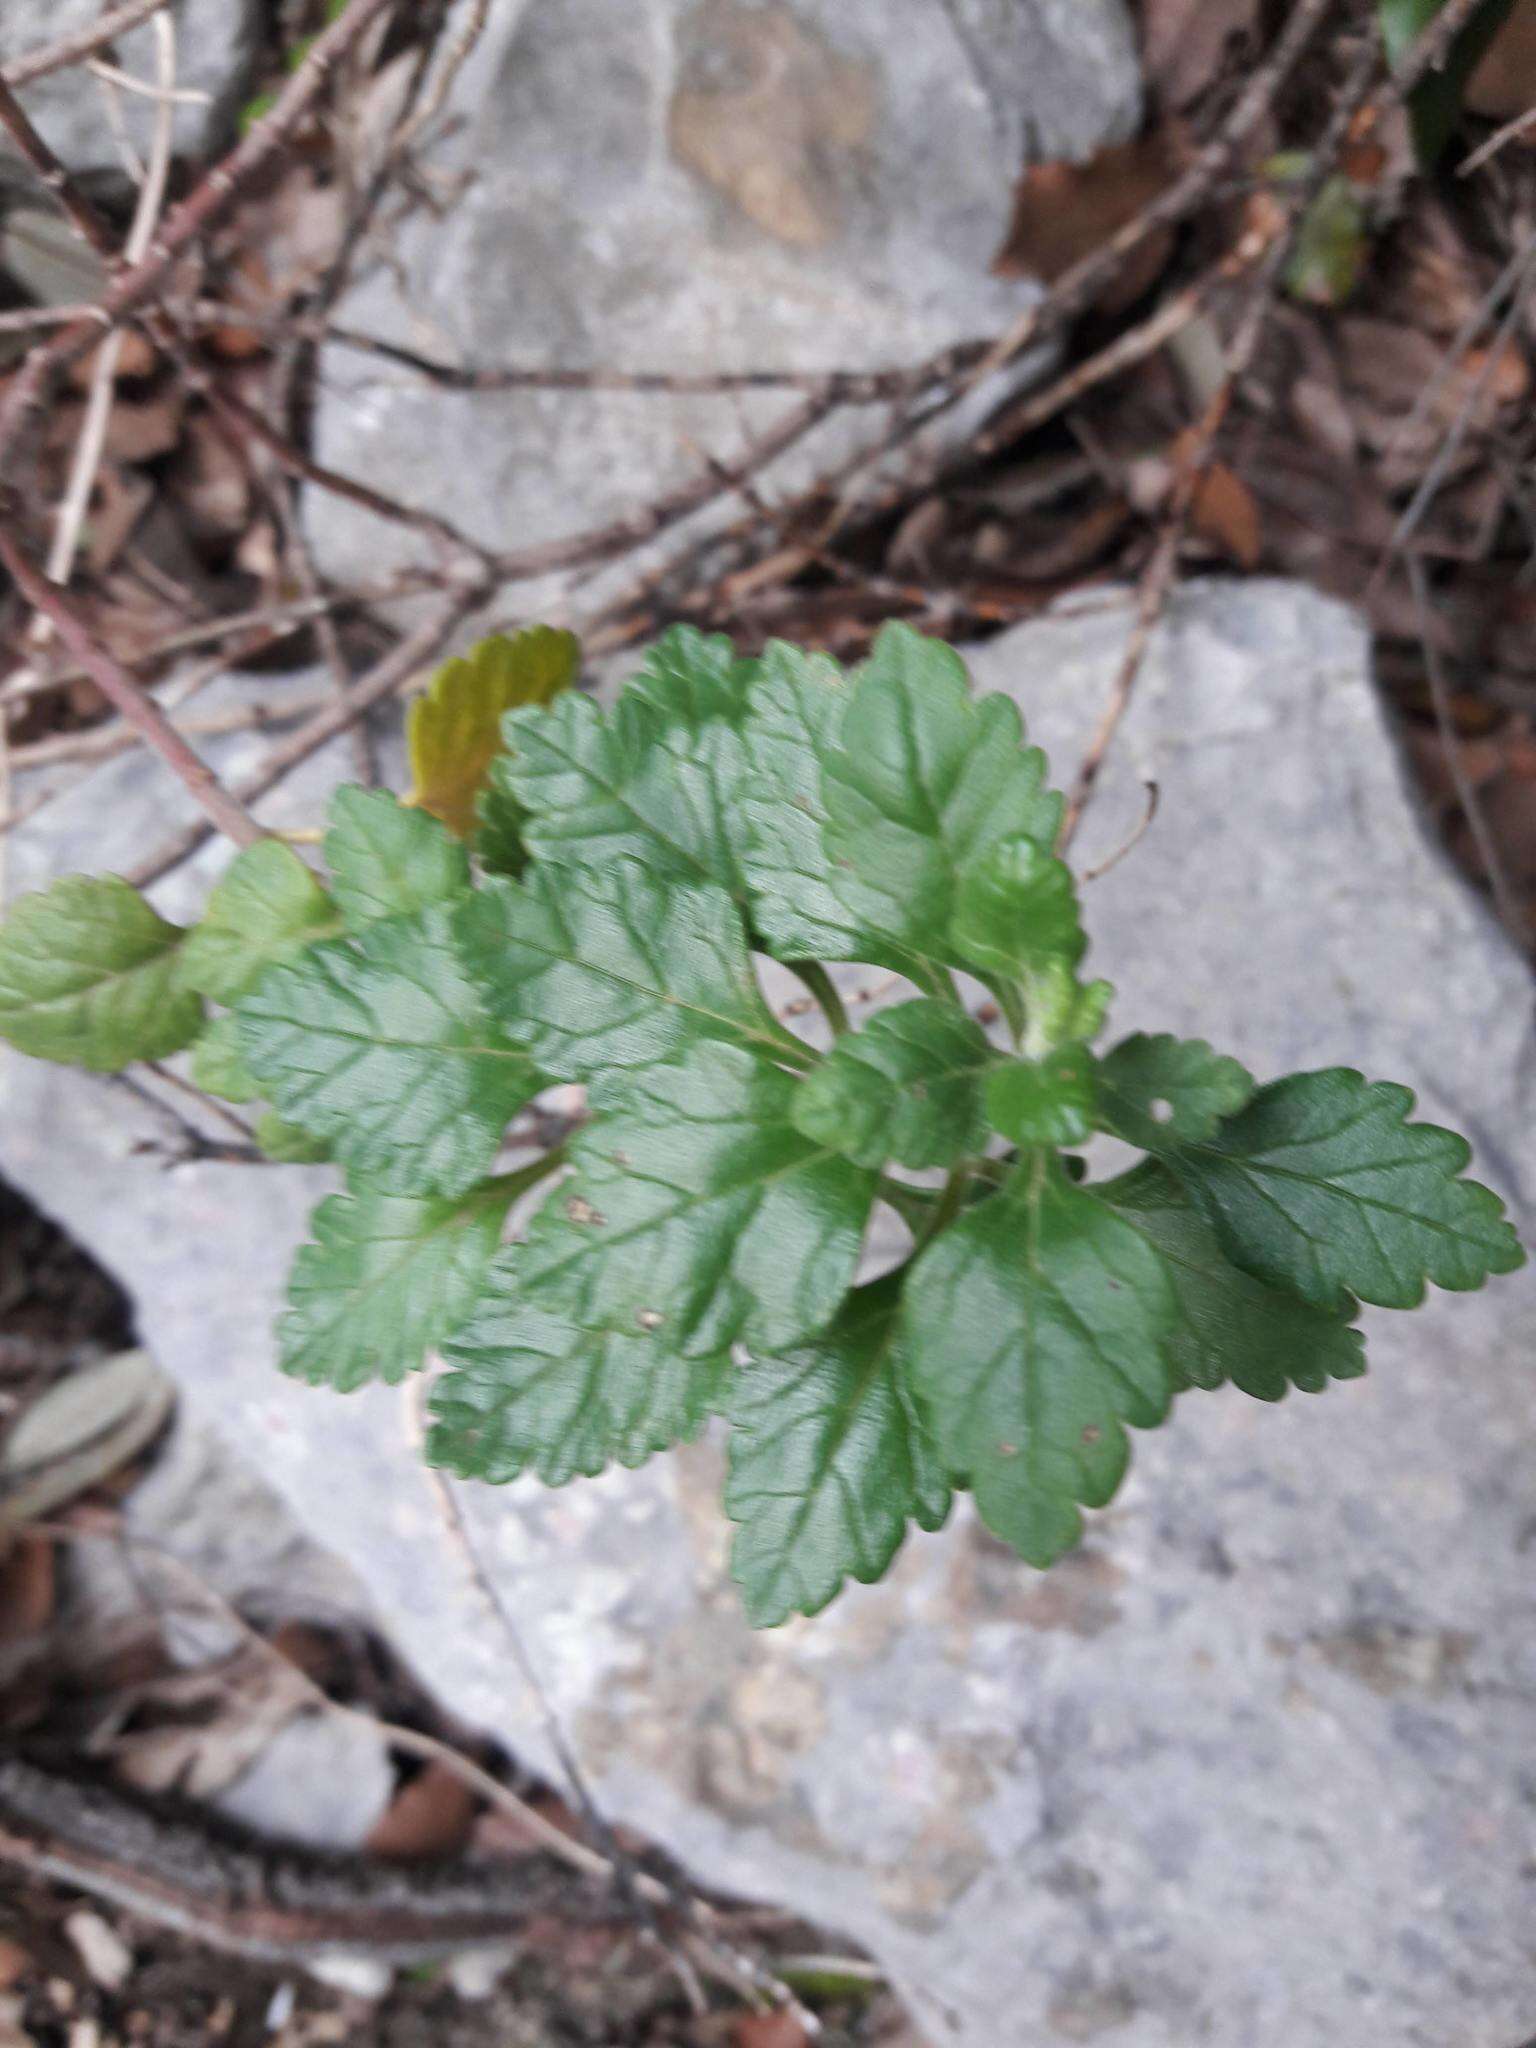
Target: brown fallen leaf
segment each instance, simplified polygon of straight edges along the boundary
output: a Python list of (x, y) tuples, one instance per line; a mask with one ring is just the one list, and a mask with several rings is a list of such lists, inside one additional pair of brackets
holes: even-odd
[(0, 1992), (10, 1991), (32, 1968), (32, 1957), (21, 1943), (9, 1937), (0, 1936)]
[[(1028, 166), (1016, 184), (1010, 226), (991, 267), (997, 276), (1035, 278), (1051, 284), (1142, 212), (1170, 183), (1182, 162), (1183, 148), (1172, 126), (1162, 126), (1131, 142), (1106, 146), (1082, 164), (1058, 162)], [(1163, 227), (1146, 238), (1095, 302), (1108, 312), (1123, 309), (1150, 288), (1166, 265), (1173, 246), (1173, 229)]]
[(160, 1724), (130, 1731), (111, 1742), (111, 1760), (119, 1774), (138, 1789), (153, 1792), (180, 1791), (193, 1798), (207, 1798), (241, 1777), (285, 1724), (311, 1705), (310, 1686), (296, 1670), (250, 1644), (216, 1665), (174, 1675), (145, 1687), (138, 1703), (139, 1714), (159, 1713)]
[(1469, 110), (1495, 120), (1512, 119), (1536, 104), (1536, 0), (1517, 0), (1513, 10), (1470, 79), (1464, 93), (1464, 104)]
[(737, 2018), (730, 2036), (731, 2048), (809, 2048), (809, 2038), (799, 2020), (791, 2013), (778, 2011), (765, 2014), (746, 2014)]
[(1250, 570), (1257, 568), (1263, 552), (1262, 518), (1256, 500), (1245, 482), (1225, 462), (1211, 463), (1197, 485), (1191, 505), (1191, 523), (1197, 532), (1220, 547), (1238, 566)]
[(1229, 57), (1240, 44), (1250, 57), (1258, 39), (1260, 0), (1142, 0), (1141, 17), (1143, 72), (1147, 85), (1165, 107), (1178, 111), (1192, 102), (1221, 77)]
[(471, 1833), (478, 1802), (470, 1788), (441, 1762), (432, 1761), (401, 1787), (368, 1836), (365, 1847), (373, 1855), (399, 1861), (420, 1860), (450, 1855), (464, 1846)]

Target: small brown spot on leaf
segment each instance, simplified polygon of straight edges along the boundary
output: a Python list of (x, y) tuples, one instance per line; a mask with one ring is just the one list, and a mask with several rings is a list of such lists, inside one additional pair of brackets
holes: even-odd
[(602, 1227), (607, 1219), (589, 1202), (579, 1195), (574, 1194), (567, 1198), (565, 1206), (567, 1216), (573, 1223), (584, 1226)]

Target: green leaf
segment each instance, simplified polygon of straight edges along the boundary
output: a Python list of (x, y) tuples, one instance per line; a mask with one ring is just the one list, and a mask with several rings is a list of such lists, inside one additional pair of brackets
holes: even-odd
[(520, 829), (530, 853), (552, 863), (595, 871), (626, 855), (667, 880), (710, 880), (741, 897), (736, 794), (745, 769), (740, 726), (750, 665), (738, 661), (728, 640), (679, 627), (661, 637), (605, 717), (591, 698), (568, 694), (544, 713), (512, 712), (503, 724), (509, 752), (492, 766), (492, 790), (511, 797), (526, 815)]
[(203, 1005), (180, 978), (182, 929), (161, 919), (128, 883), (114, 877), (70, 876), (18, 901), (0, 931), (0, 1038), (31, 1056), (111, 1073), (137, 1060), (164, 1058), (191, 1043), (203, 1026)]
[(253, 1128), (253, 1135), (259, 1147), (274, 1163), (291, 1164), (313, 1164), (326, 1162), (333, 1156), (330, 1144), (272, 1111), (265, 1111), (258, 1117)]
[(205, 1092), (232, 1103), (245, 1103), (259, 1098), (261, 1089), (246, 1065), (240, 1044), (237, 1020), (231, 1013), (224, 1013), (211, 1021), (191, 1048), (190, 1073), (193, 1083)]
[(729, 1361), (725, 1353), (682, 1359), (659, 1334), (643, 1328), (590, 1332), (577, 1328), (558, 1310), (523, 1298), (520, 1248), (513, 1247), (496, 1259), (478, 1305), (465, 1327), (441, 1349), (451, 1369), (432, 1389), (428, 1460), (464, 1476), (504, 1483), (531, 1469), (547, 1484), (562, 1485), (577, 1475), (594, 1476), (614, 1461), (635, 1468), (653, 1453), (692, 1438), (716, 1402)]
[(908, 956), (856, 922), (836, 891), (822, 796), (822, 762), (834, 753), (851, 690), (844, 672), (832, 658), (772, 642), (765, 649), (748, 692), (743, 735), (749, 768), (740, 787), (744, 838), (741, 862), (750, 897), (753, 922), (769, 950), (781, 960), (860, 960), (905, 971)]
[(952, 933), (958, 951), (973, 969), (1017, 982), (1057, 961), (1075, 969), (1086, 950), (1074, 878), (1065, 864), (1032, 839), (1019, 837), (999, 841), (963, 870), (956, 880)]
[(433, 816), (401, 804), (391, 792), (344, 784), (333, 796), (324, 851), (336, 900), (347, 928), (356, 931), (383, 918), (413, 914), (437, 903), (452, 902), (469, 891), (471, 880), (467, 852)]
[(967, 1212), (923, 1250), (906, 1285), (901, 1358), (947, 1472), (973, 1489), (984, 1522), (1029, 1562), (1043, 1567), (1072, 1546), (1081, 1532), (1078, 1504), (1102, 1507), (1115, 1492), (1129, 1459), (1125, 1423), (1148, 1428), (1165, 1417), (1176, 1382), (1167, 1349), (1178, 1312), (1166, 1264), (1144, 1235), (1040, 1154), (1025, 1163), (1002, 1192)]
[(1214, 1136), (1221, 1121), (1242, 1109), (1254, 1094), (1254, 1078), (1233, 1058), (1216, 1054), (1204, 1040), (1180, 1040), (1168, 1034), (1149, 1035), (1137, 1033), (1120, 1042), (1098, 1064), (1102, 1127), (1136, 1146), (1155, 1151), (1172, 1141), (1202, 1141)]
[[(1416, 156), (1422, 168), (1430, 171), (1438, 162), (1458, 126), (1466, 83), (1513, 9), (1514, 0), (1484, 0), (1454, 40), (1445, 65), (1426, 74), (1408, 100)], [(1378, 0), (1379, 17), (1390, 63), (1397, 68), (1424, 29), (1440, 12), (1445, 0)]]
[(502, 751), (502, 716), (514, 708), (546, 706), (575, 682), (580, 666), (580, 644), (572, 633), (536, 625), (514, 636), (494, 635), (440, 667), (425, 693), (412, 702), (407, 719), (407, 743), (413, 778), (412, 802), (439, 820), (460, 839), (468, 839), (476, 828), (478, 803), (494, 758)]
[(271, 966), (292, 958), (313, 941), (336, 934), (340, 927), (334, 905), (312, 872), (292, 849), (277, 839), (263, 839), (239, 852), (209, 897), (202, 922), (188, 934), (182, 953), (185, 983), (213, 1001), (232, 1005), (253, 988)]
[(459, 1200), (397, 1196), (358, 1186), (322, 1201), (311, 1220), (314, 1241), (299, 1248), (288, 1287), (289, 1308), (279, 1324), (280, 1364), (288, 1375), (348, 1392), (376, 1378), (393, 1384), (423, 1364), (427, 1353), (443, 1342), (471, 1313), (485, 1282), (518, 1177), (480, 1184)]
[(1037, 1060), (1016, 1059), (999, 1064), (988, 1077), (985, 1094), (986, 1112), (992, 1127), (1021, 1149), (1084, 1144), (1096, 1126), (1097, 1098), (1093, 1057), (1083, 1045), (1066, 1045)]
[(890, 1276), (855, 1292), (825, 1334), (796, 1350), (748, 1362), (733, 1374), (726, 1408), (732, 1427), (724, 1505), (737, 1527), (730, 1566), (754, 1626), (776, 1626), (794, 1612), (814, 1614), (831, 1602), (848, 1576), (869, 1584), (884, 1574), (912, 1519), (928, 1530), (942, 1526), (950, 1497), (931, 1445), (898, 1380), (894, 1359), (900, 1279)]
[(768, 1349), (797, 1342), (829, 1323), (853, 1277), (878, 1178), (802, 1136), (792, 1122), (793, 1077), (731, 1046), (703, 1041), (682, 1058), (604, 1083), (599, 1117), (572, 1143), (573, 1178), (540, 1209), (518, 1256), (528, 1301), (560, 1306), (583, 1329), (629, 1335), (640, 1329), (683, 1356), (714, 1355), (738, 1340)]
[(393, 1193), (461, 1195), (489, 1169), (509, 1118), (544, 1085), (533, 1063), (511, 1042), (459, 960), (448, 905), (438, 905), (416, 916), (375, 923), (354, 937), (314, 946), (295, 963), (273, 969), (239, 1007), (241, 1043), (250, 1069), (281, 1113), (333, 1144), (337, 1158), (354, 1173)]
[(1365, 1373), (1363, 1338), (1351, 1325), (1354, 1303), (1346, 1316), (1331, 1313), (1254, 1280), (1227, 1261), (1214, 1232), (1170, 1174), (1155, 1161), (1146, 1161), (1122, 1178), (1098, 1187), (1093, 1192), (1141, 1231), (1164, 1257), (1178, 1302), (1179, 1319), (1169, 1343), (1170, 1356), (1183, 1385), (1207, 1389), (1229, 1382), (1254, 1398), (1276, 1402), (1291, 1388), (1320, 1393), (1331, 1379), (1353, 1379)]
[(947, 1166), (986, 1146), (987, 1124), (982, 1102), (982, 1076), (998, 1057), (979, 1025), (951, 1004), (924, 997), (878, 1012), (860, 1031), (841, 1036), (821, 1064), (802, 1080), (793, 1097), (794, 1122), (802, 1134), (866, 1167), (877, 1167), (892, 1159), (913, 1170)]
[(769, 1059), (805, 1061), (806, 1049), (767, 1009), (756, 981), (739, 910), (725, 890), (709, 883), (665, 882), (626, 857), (593, 871), (536, 864), (520, 885), (490, 880), (459, 910), (457, 928), (464, 958), (483, 986), (489, 1003), (548, 1076), (582, 1083), (613, 1069), (650, 1065), (708, 1037), (732, 1042)]
[(1417, 1307), (1429, 1281), (1453, 1291), (1478, 1288), (1489, 1275), (1517, 1269), (1525, 1256), (1496, 1194), (1460, 1176), (1471, 1157), (1463, 1138), (1435, 1125), (1408, 1123), (1413, 1094), (1394, 1083), (1369, 1083), (1354, 1069), (1336, 1068), (1290, 1076), (1259, 1090), (1248, 1106), (1206, 1142), (1167, 1148), (1164, 1159), (1212, 1225), (1228, 1258), (1244, 1270), (1329, 1312), (1345, 1313), (1352, 1295), (1384, 1307)]
[(1049, 853), (1061, 821), (1061, 797), (1045, 787), (1045, 756), (1024, 746), (1021, 721), (1012, 700), (996, 695), (973, 701), (965, 665), (952, 650), (897, 623), (883, 628), (869, 662), (856, 675), (837, 747), (823, 759), (823, 795), (834, 890), (855, 922), (928, 969), (969, 965), (951, 936), (959, 876), (1002, 841), (1023, 837)]

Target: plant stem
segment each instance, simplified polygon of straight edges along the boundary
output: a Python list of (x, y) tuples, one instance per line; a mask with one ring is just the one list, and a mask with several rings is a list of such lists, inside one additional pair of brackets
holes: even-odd
[(895, 1209), (917, 1238), (921, 1239), (927, 1231), (929, 1218), (939, 1198), (939, 1191), (923, 1188), (882, 1176), (878, 1186), (879, 1197)]
[(849, 1019), (840, 995), (825, 968), (818, 962), (811, 960), (790, 963), (790, 969), (801, 981), (816, 1000), (835, 1036), (841, 1036), (850, 1029)]
[(960, 1212), (971, 1173), (970, 1161), (963, 1161), (952, 1169), (919, 1237), (916, 1249), (919, 1251), (950, 1224)]

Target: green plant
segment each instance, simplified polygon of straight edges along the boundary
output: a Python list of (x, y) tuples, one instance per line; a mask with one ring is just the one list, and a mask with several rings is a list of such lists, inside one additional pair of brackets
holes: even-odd
[[(955, 1487), (970, 1488), (986, 1525), (1039, 1567), (1066, 1551), (1126, 1470), (1129, 1428), (1161, 1423), (1176, 1393), (1228, 1383), (1265, 1401), (1364, 1371), (1357, 1303), (1412, 1309), (1429, 1283), (1468, 1290), (1524, 1258), (1495, 1195), (1462, 1177), (1469, 1149), (1454, 1133), (1409, 1121), (1409, 1091), (1341, 1068), (1256, 1082), (1203, 1042), (1137, 1034), (1095, 1053), (1111, 990), (1080, 978), (1086, 943), (1073, 876), (1055, 853), (1063, 807), (1007, 699), (975, 699), (957, 654), (894, 624), (859, 671), (777, 644), (753, 661), (687, 629), (665, 635), (607, 714), (574, 690), (575, 643), (541, 628), (449, 666), (414, 713), (419, 802), (343, 787), (323, 843), (327, 883), (277, 838), (236, 857), (192, 932), (166, 925), (122, 881), (72, 877), (21, 903), (0, 935), (0, 1032), (24, 1051), (104, 1069), (188, 1047), (203, 1087), (272, 1106), (279, 1151), (328, 1149), (346, 1174), (297, 1257), (279, 1344), (287, 1372), (341, 1389), (401, 1377), (441, 1350), (428, 1455), (461, 1475), (563, 1482), (689, 1439), (713, 1412), (728, 1418), (735, 1574), (758, 1623), (820, 1609), (846, 1579), (879, 1577), (911, 1523), (937, 1528)], [(510, 1122), (553, 1083), (581, 1083), (589, 1112), (568, 1137), (512, 1171), (494, 1172)], [(764, 999), (753, 954), (785, 964), (824, 1012), (829, 1049), (813, 1048)], [(826, 962), (864, 962), (907, 986), (852, 1029)], [(902, 1218), (912, 1245), (897, 1269), (856, 1285), (862, 1243), (878, 1204)], [(1076, 1150), (1101, 1131), (1143, 1153), (1131, 1170), (1094, 1181)], [(550, 1181), (518, 1241), (502, 1245), (513, 1204)]]

